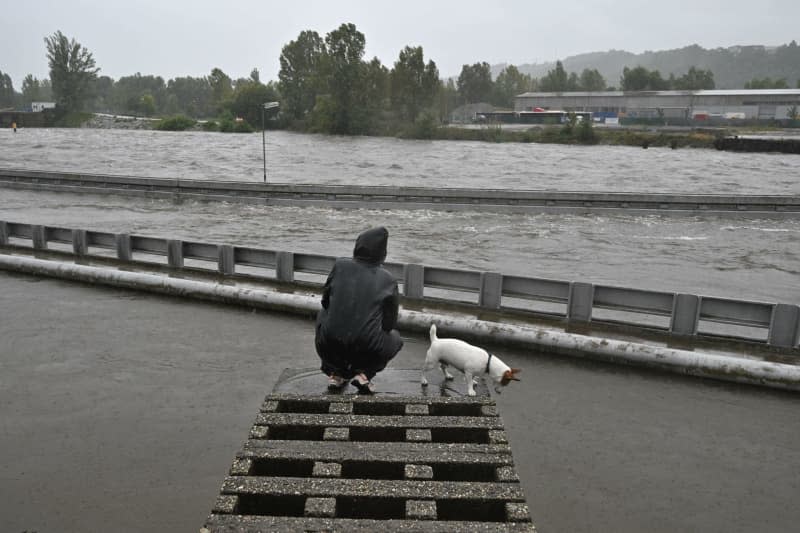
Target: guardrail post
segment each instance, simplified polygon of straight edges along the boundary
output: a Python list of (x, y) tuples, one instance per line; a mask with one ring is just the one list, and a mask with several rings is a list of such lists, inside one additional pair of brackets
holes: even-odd
[(183, 244), (181, 240), (167, 240), (167, 253), (168, 265), (173, 268), (183, 268), (184, 264), (183, 253)]
[(571, 282), (567, 307), (567, 317), (568, 321), (581, 322), (587, 322), (591, 321), (594, 294), (594, 288), (592, 284), (580, 282)]
[(690, 294), (676, 294), (674, 298), (673, 307), (671, 317), (670, 330), (672, 334), (690, 336), (695, 335), (697, 331), (700, 307), (700, 297)]
[(800, 334), (800, 309), (797, 305), (783, 304), (776, 304), (773, 309), (769, 331), (769, 336), (768, 341), (770, 345), (782, 347), (793, 347), (797, 345)]
[(4, 246), (8, 244), (8, 226), (6, 221), (0, 221), (0, 246)]
[(499, 309), (501, 305), (502, 287), (502, 274), (491, 272), (482, 272), (480, 279), (480, 287), (479, 306), (484, 308), (495, 309)]
[(41, 225), (31, 225), (32, 235), (32, 245), (35, 250), (43, 250), (47, 249), (47, 243), (46, 236), (45, 227)]
[(406, 264), (404, 267), (404, 296), (413, 299), (422, 299), (424, 294), (424, 266), (417, 264)]
[(276, 278), (278, 281), (289, 282), (294, 282), (294, 257), (292, 252), (280, 251), (276, 253)]
[(117, 258), (122, 261), (132, 261), (132, 256), (131, 239), (129, 234), (123, 234), (115, 234), (115, 241), (117, 254)]
[(87, 234), (86, 230), (78, 229), (72, 229), (72, 240), (73, 252), (75, 255), (82, 256), (88, 254), (88, 247)]
[(234, 249), (232, 245), (220, 245), (218, 248), (218, 268), (219, 272), (225, 275), (233, 275), (235, 272)]

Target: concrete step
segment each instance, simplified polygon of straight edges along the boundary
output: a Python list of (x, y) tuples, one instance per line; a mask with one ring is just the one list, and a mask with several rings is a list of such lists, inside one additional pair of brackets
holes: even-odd
[(266, 397), (247, 439), (238, 453), (203, 529), (210, 531), (316, 531), (320, 530), (343, 531), (409, 530), (420, 531), (535, 531), (500, 417), (483, 381), (476, 388), (478, 395), (472, 398), (457, 392), (450, 382), (419, 386), (419, 370), (389, 369), (379, 375), (380, 394), (365, 397), (347, 392), (332, 394), (325, 389), (325, 377), (316, 370), (285, 371), (272, 393)]

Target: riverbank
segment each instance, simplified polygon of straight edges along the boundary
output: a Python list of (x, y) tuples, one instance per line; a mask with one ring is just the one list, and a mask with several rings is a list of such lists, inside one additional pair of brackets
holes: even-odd
[[(578, 122), (570, 124), (546, 125), (503, 124), (481, 125), (475, 124), (441, 125), (423, 121), (395, 131), (384, 131), (368, 137), (420, 140), (471, 141), (497, 143), (525, 143), (575, 145), (629, 146), (645, 148), (654, 147), (716, 149), (721, 150), (725, 139), (767, 135), (771, 138), (794, 137), (796, 131), (770, 128), (745, 129), (720, 127), (714, 128), (618, 126), (606, 127)], [(253, 133), (255, 129), (245, 122), (238, 123), (232, 120), (218, 122), (212, 121), (198, 121), (182, 116), (157, 118), (96, 113), (72, 113), (44, 125), (18, 124), (21, 128), (49, 127), (90, 129), (186, 131), (191, 132)], [(793, 143), (782, 142), (776, 149), (776, 142), (748, 143), (746, 149), (737, 146), (738, 151), (797, 153)], [(307, 132), (289, 127), (275, 129), (302, 133)], [(784, 148), (791, 143), (792, 149)]]
[[(668, 146), (672, 148), (714, 148), (714, 142), (718, 135), (705, 131), (673, 132), (621, 128), (617, 129), (571, 127), (559, 125), (521, 129), (496, 126), (488, 126), (477, 128), (471, 128), (455, 126), (424, 127), (401, 131), (387, 137), (415, 140), (437, 140), (527, 143), (631, 146), (646, 148)], [(162, 119), (141, 117), (94, 114), (79, 126), (83, 128), (98, 129), (150, 130), (158, 129)], [(186, 127), (184, 131), (200, 131), (204, 129), (199, 122), (190, 127)], [(249, 133), (250, 129), (232, 132)]]
[(654, 130), (646, 131), (622, 128), (617, 129), (583, 128), (579, 126), (573, 129), (563, 126), (534, 127), (524, 130), (513, 130), (493, 125), (479, 129), (451, 127), (442, 127), (435, 129), (430, 138), (437, 140), (464, 140), (494, 142), (506, 142), (583, 145), (635, 146), (645, 148), (654, 147), (689, 148), (713, 148), (717, 135), (705, 131), (671, 132)]
[[(722, 140), (747, 133), (725, 129), (682, 129), (627, 127), (606, 128), (578, 123), (573, 124), (525, 127), (521, 125), (458, 125), (436, 126), (432, 124), (422, 124), (387, 135), (377, 136), (413, 140), (473, 141), (497, 143), (526, 143), (578, 145), (631, 146), (645, 148), (654, 147), (720, 149)], [(102, 114), (78, 114), (62, 119), (62, 127), (78, 127), (88, 129), (147, 130), (191, 131), (220, 131), (226, 133), (253, 133), (252, 127), (241, 127), (232, 121), (230, 127), (222, 127), (213, 122), (207, 123), (179, 117), (157, 118)], [(748, 151), (776, 151), (773, 143), (760, 142), (748, 145)], [(181, 127), (175, 127), (172, 123), (178, 123)]]

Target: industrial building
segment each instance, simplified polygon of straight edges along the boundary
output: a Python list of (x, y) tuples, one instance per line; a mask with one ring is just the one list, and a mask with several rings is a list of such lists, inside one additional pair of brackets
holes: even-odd
[(515, 112), (551, 111), (555, 110), (591, 112), (595, 120), (611, 120), (625, 118), (637, 119), (710, 120), (787, 120), (795, 118), (800, 106), (800, 89), (767, 89), (763, 90), (710, 90), (688, 91), (651, 91), (629, 92), (616, 91), (596, 92), (530, 92), (519, 95), (515, 98)]

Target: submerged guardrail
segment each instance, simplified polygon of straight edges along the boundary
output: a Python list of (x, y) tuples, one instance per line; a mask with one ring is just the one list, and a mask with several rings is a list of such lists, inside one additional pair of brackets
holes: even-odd
[[(772, 303), (612, 286), (591, 283), (507, 275), (495, 272), (485, 272), (389, 262), (384, 265), (398, 280), (407, 302), (458, 304), (481, 311), (519, 314), (553, 319), (569, 324), (609, 324), (660, 332), (683, 338), (702, 337), (741, 340), (796, 350), (800, 334), (800, 306), (791, 304)], [(78, 257), (113, 257), (122, 262), (160, 264), (175, 269), (211, 271), (226, 276), (246, 276), (285, 283), (300, 282), (320, 287), (337, 259), (332, 256), (190, 241), (0, 221), (0, 247), (23, 247), (34, 250), (47, 250), (49, 242), (70, 246), (60, 251)], [(736, 334), (716, 332), (714, 325), (730, 326), (737, 330)], [(245, 274), (236, 271), (241, 266), (256, 270)], [(188, 266), (187, 261), (198, 262)]]
[(569, 192), (521, 190), (337, 185), (313, 185), (134, 177), (8, 169), (0, 169), (0, 186), (23, 189), (139, 196), (175, 200), (222, 201), (269, 205), (318, 206), (350, 208), (466, 210), (510, 212), (550, 212), (637, 211), (682, 214), (712, 214), (727, 213), (788, 216), (800, 216), (800, 195), (761, 195), (757, 196), (590, 192)]
[(715, 139), (714, 145), (717, 150), (721, 150), (743, 152), (774, 152), (792, 154), (800, 154), (800, 139), (794, 138), (765, 138), (741, 136), (733, 136)]

